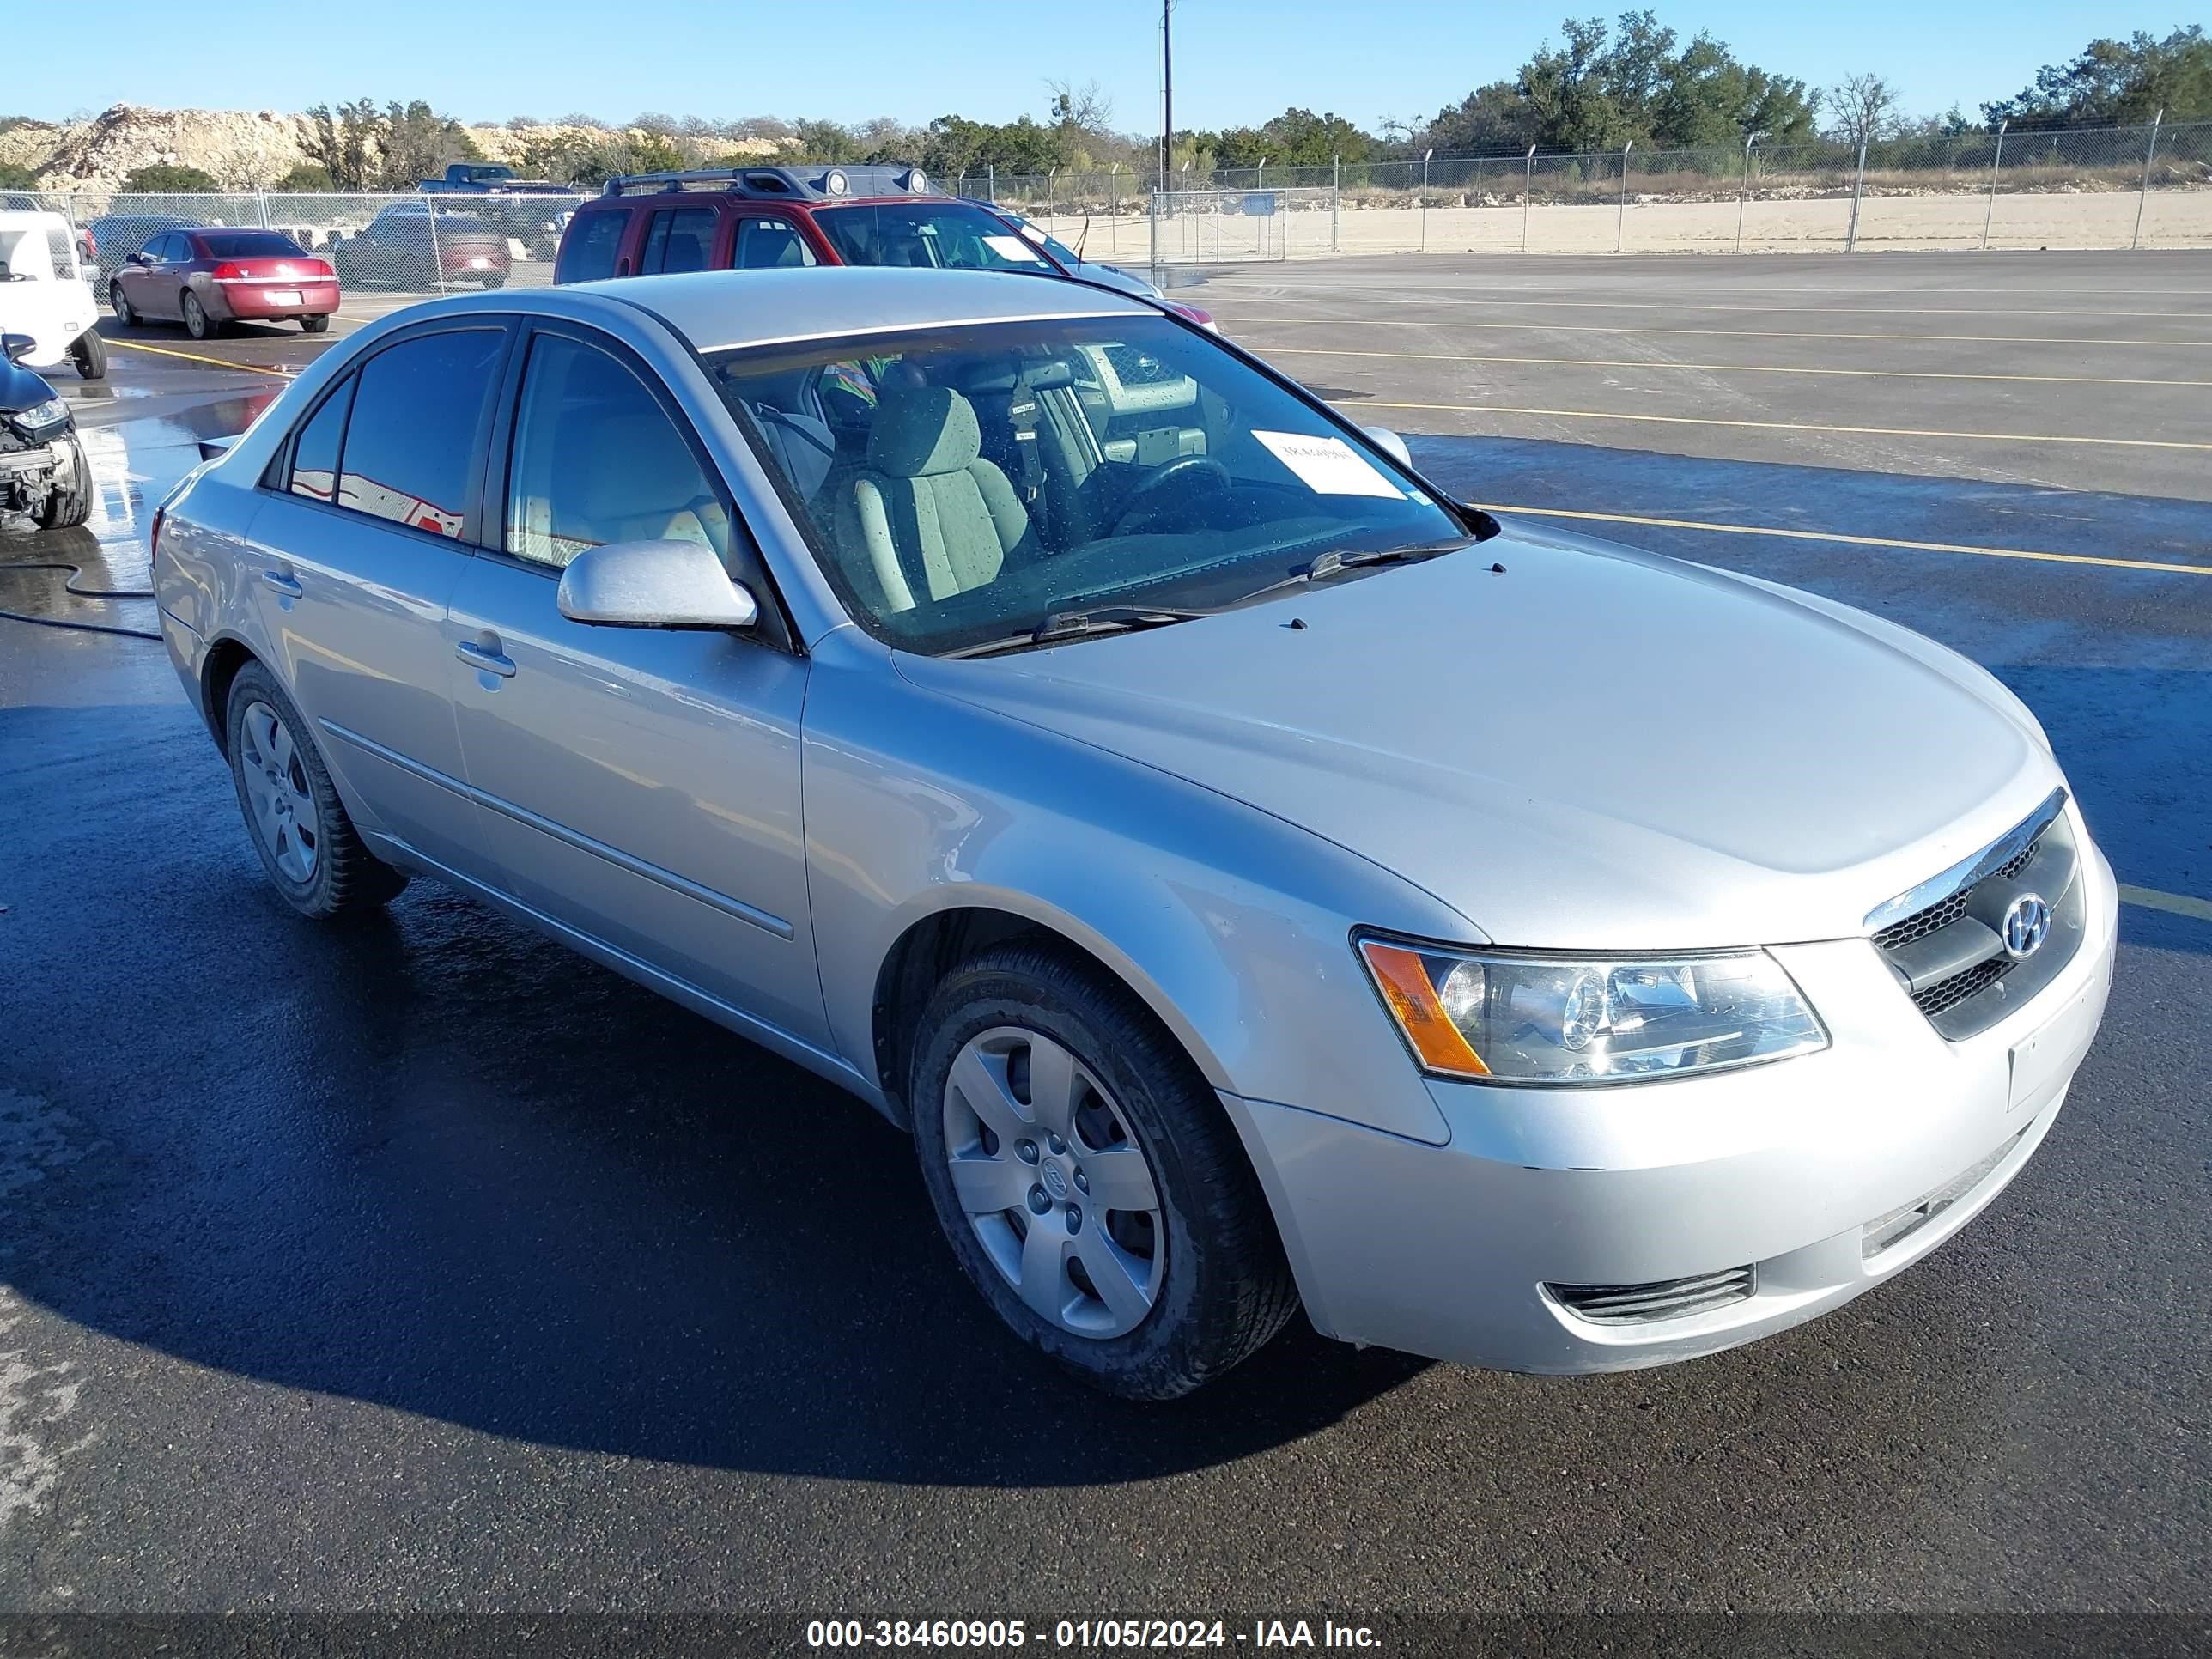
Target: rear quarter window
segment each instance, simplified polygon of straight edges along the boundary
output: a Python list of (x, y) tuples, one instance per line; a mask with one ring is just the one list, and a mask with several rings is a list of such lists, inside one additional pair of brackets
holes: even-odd
[(580, 212), (560, 246), (554, 278), (556, 283), (601, 280), (613, 276), (623, 237), (631, 216), (628, 210)]

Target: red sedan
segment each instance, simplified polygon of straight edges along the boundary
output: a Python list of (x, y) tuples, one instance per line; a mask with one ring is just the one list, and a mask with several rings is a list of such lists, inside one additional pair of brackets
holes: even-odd
[(143, 322), (177, 320), (197, 339), (209, 338), (232, 322), (297, 320), (307, 333), (324, 332), (340, 301), (340, 284), (331, 264), (301, 249), (291, 238), (274, 231), (212, 228), (184, 228), (157, 234), (118, 269), (110, 285), (109, 301), (118, 320), (126, 326)]

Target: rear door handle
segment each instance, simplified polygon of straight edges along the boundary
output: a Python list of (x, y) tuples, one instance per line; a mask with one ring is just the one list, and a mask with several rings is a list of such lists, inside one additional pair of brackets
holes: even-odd
[(260, 573), (262, 581), (272, 590), (288, 599), (297, 599), (302, 596), (303, 589), (300, 582), (289, 574), (279, 570), (264, 570)]
[(462, 661), (477, 669), (505, 678), (513, 677), (516, 672), (515, 662), (495, 648), (488, 647), (470, 641), (463, 641), (456, 643), (455, 654)]

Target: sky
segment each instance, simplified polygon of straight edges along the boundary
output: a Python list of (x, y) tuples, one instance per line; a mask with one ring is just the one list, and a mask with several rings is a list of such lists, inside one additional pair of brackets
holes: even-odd
[[(993, 0), (834, 0), (834, 3), (702, 5), (696, 0), (390, 0), (346, 8), (229, 0), (218, 21), (178, 27), (174, 0), (104, 0), (95, 52), (83, 52), (87, 4), (0, 0), (10, 57), (62, 71), (8, 77), (0, 111), (54, 120), (126, 101), (155, 106), (296, 110), (325, 100), (419, 99), (471, 123), (583, 111), (616, 122), (645, 111), (724, 119), (763, 113), (860, 120), (883, 114), (915, 124), (949, 112), (997, 122), (1046, 112), (1048, 79), (1098, 82), (1121, 130), (1152, 132), (1158, 126), (1159, 0), (1098, 0), (1086, 8)], [(1371, 130), (1386, 116), (1418, 120), (1515, 70), (1567, 14), (1627, 9), (1553, 0), (1540, 5), (1413, 0), (1356, 9), (1332, 0), (1176, 0), (1176, 127), (1253, 125), (1291, 105), (1336, 112)], [(1686, 36), (1710, 31), (1748, 62), (1820, 85), (1869, 70), (1889, 77), (1911, 115), (2009, 96), (2044, 64), (2072, 58), (2093, 35), (2170, 31), (2193, 5), (2176, 0), (2151, 14), (2045, 0), (1860, 0), (1850, 6), (1770, 0), (1650, 1), (1661, 21)]]

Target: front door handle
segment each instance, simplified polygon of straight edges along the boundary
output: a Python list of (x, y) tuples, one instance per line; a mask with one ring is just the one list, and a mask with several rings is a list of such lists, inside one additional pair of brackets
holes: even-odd
[(302, 596), (303, 589), (300, 582), (288, 573), (279, 570), (264, 570), (260, 573), (262, 582), (284, 598), (297, 599)]
[(473, 667), (504, 678), (513, 677), (516, 672), (516, 664), (495, 648), (485, 647), (471, 641), (462, 641), (455, 645), (455, 654), (459, 659)]

